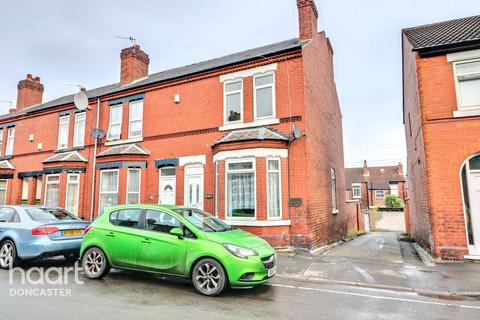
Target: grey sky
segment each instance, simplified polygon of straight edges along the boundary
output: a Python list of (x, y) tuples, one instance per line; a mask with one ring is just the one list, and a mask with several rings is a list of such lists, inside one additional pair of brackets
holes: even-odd
[[(52, 1), (14, 1), (0, 0), (0, 100), (16, 100), (16, 83), (28, 73), (41, 77), (45, 86), (44, 101), (75, 92), (76, 88), (67, 85), (79, 83), (88, 88), (119, 82), (119, 51), (130, 42), (116, 39), (116, 35), (126, 36), (134, 35), (143, 49), (151, 56), (150, 73), (199, 61), (295, 37), (298, 33), (296, 0), (252, 0), (100, 1)], [(480, 0), (316, 0), (319, 13), (319, 30), (326, 30), (334, 48), (337, 87), (344, 119), (345, 162), (347, 166), (360, 165), (363, 158), (376, 165), (392, 164), (405, 159), (404, 132), (402, 121), (401, 75), (401, 53), (400, 30), (405, 27), (480, 14)], [(1, 103), (0, 113), (6, 113), (9, 105)]]

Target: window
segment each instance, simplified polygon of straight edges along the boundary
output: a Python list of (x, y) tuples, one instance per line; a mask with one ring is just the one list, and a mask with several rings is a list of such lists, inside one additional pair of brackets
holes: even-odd
[(273, 219), (281, 219), (281, 164), (280, 159), (267, 159), (267, 194), (268, 202), (267, 206), (268, 218)]
[(78, 209), (79, 191), (80, 175), (78, 174), (68, 174), (67, 177), (66, 201), (66, 204), (65, 209), (74, 214), (77, 216), (78, 214)]
[(459, 108), (478, 107), (480, 106), (480, 60), (474, 60), (476, 61), (461, 62), (455, 64), (455, 72), (457, 84), (457, 92), (458, 102)]
[(112, 213), (111, 214), (109, 218), (110, 222), (115, 225), (125, 227), (138, 228), (140, 224), (140, 218), (142, 210), (140, 209), (125, 209), (123, 210), (119, 210)]
[(108, 132), (107, 137), (108, 140), (113, 140), (120, 139), (121, 135), (122, 119), (123, 106), (124, 105), (120, 104), (118, 105), (114, 105), (110, 107), (110, 115)]
[(128, 137), (131, 138), (142, 137), (142, 133), (143, 111), (143, 101), (142, 100), (138, 101), (130, 102), (129, 111), (129, 133)]
[(37, 177), (36, 186), (36, 198), (35, 202), (36, 204), (40, 204), (41, 199), (42, 185), (42, 177), (40, 176)]
[(336, 173), (335, 169), (331, 168), (331, 184), (332, 202), (332, 211), (334, 214), (338, 212), (337, 201), (336, 181)]
[(84, 113), (79, 113), (75, 114), (74, 138), (73, 145), (75, 147), (80, 147), (84, 145), (85, 130), (86, 114), (86, 113), (82, 112)]
[(385, 194), (384, 190), (376, 190), (375, 193), (375, 198), (378, 199), (384, 199)]
[(1, 156), (3, 149), (3, 131), (5, 130), (1, 129), (0, 130), (0, 156)]
[(45, 220), (79, 220), (77, 217), (68, 212), (63, 209), (59, 208), (34, 208), (28, 207), (30, 208), (25, 210), (32, 220), (38, 221)]
[(254, 160), (248, 161), (245, 160), (241, 161), (235, 161), (227, 162), (227, 211), (227, 217), (232, 218), (255, 218), (256, 215), (255, 210), (256, 206), (255, 187), (255, 175)]
[(63, 116), (59, 118), (58, 142), (57, 148), (60, 149), (67, 148), (68, 144), (69, 124), (69, 120), (70, 116), (68, 114), (67, 116)]
[(118, 204), (118, 177), (119, 173), (118, 168), (114, 170), (105, 170), (101, 171), (100, 178), (100, 189), (99, 210), (99, 214), (102, 214), (105, 208), (109, 206)]
[(53, 207), (57, 207), (59, 203), (59, 189), (60, 179), (59, 175), (47, 175), (46, 178), (45, 200), (45, 206)]
[(352, 198), (356, 199), (357, 198), (361, 198), (361, 184), (359, 183), (352, 183)]
[(6, 203), (7, 188), (8, 180), (4, 179), (1, 179), (0, 182), (0, 205), (5, 205)]
[(242, 112), (243, 108), (243, 80), (237, 80), (233, 81), (224, 83), (224, 107), (225, 117), (224, 122), (227, 123), (236, 122), (240, 122), (243, 120), (243, 116)]
[(135, 204), (140, 202), (140, 188), (141, 170), (139, 169), (128, 169), (127, 176), (127, 194), (126, 203), (129, 204)]
[(174, 228), (182, 228), (180, 221), (171, 215), (167, 213), (153, 210), (146, 210), (146, 229), (151, 231), (155, 231), (164, 233), (168, 233)]
[(399, 195), (398, 192), (398, 183), (394, 183), (390, 184), (390, 194), (393, 195), (397, 196)]
[(7, 141), (5, 155), (12, 155), (13, 153), (14, 140), (15, 132), (15, 127), (10, 127), (12, 128), (8, 128), (7, 133)]
[(0, 208), (0, 222), (5, 222), (10, 223), (14, 222), (15, 223), (20, 222), (20, 219), (18, 215), (14, 209), (10, 208)]
[(255, 86), (254, 99), (255, 119), (271, 117), (275, 116), (275, 102), (274, 79), (274, 74), (262, 74), (254, 77), (254, 88)]
[(22, 181), (22, 188), (21, 203), (23, 204), (27, 204), (28, 200), (29, 185), (29, 181), (28, 178), (23, 178)]

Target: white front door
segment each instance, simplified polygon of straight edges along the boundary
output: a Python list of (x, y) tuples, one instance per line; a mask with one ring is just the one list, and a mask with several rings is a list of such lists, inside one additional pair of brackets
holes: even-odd
[(163, 204), (174, 205), (176, 204), (176, 182), (175, 167), (167, 167), (165, 168), (161, 168), (159, 174), (159, 204)]
[(185, 206), (194, 208), (203, 209), (203, 195), (204, 191), (203, 186), (203, 166), (199, 165), (193, 165), (185, 167)]
[(470, 202), (471, 212), (471, 227), (473, 235), (473, 244), (469, 244), (469, 255), (480, 255), (480, 171), (471, 171), (469, 174), (468, 185)]

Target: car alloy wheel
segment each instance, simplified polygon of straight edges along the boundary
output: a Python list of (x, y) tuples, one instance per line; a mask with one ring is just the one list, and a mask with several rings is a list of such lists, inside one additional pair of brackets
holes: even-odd
[(210, 296), (214, 296), (219, 294), (225, 289), (226, 285), (226, 279), (225, 272), (222, 266), (216, 261), (212, 259), (203, 259), (195, 266), (193, 274), (193, 282), (196, 289), (199, 293)]
[(14, 245), (12, 241), (7, 240), (1, 245), (0, 252), (0, 268), (5, 269), (6, 269), (15, 265), (16, 259), (16, 250)]
[(105, 255), (103, 251), (98, 248), (90, 248), (85, 254), (82, 260), (83, 269), (88, 278), (93, 279), (99, 279), (106, 275), (109, 271), (110, 267)]

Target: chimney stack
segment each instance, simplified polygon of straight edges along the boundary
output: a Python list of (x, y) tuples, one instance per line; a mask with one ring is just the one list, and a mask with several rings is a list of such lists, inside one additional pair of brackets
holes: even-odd
[(20, 110), (42, 103), (42, 99), (44, 90), (44, 87), (41, 83), (39, 77), (34, 77), (30, 74), (27, 74), (26, 79), (19, 81), (17, 88), (18, 88), (17, 100), (16, 109), (11, 109), (10, 112), (20, 111)]
[(120, 57), (121, 59), (121, 71), (120, 80), (121, 86), (127, 85), (137, 80), (148, 76), (149, 56), (145, 52), (141, 50), (139, 45), (135, 45), (128, 48), (122, 49)]
[(403, 174), (403, 165), (400, 161), (399, 163), (398, 166), (398, 174), (403, 176), (404, 172)]
[(369, 175), (369, 172), (367, 162), (368, 161), (364, 160), (363, 169), (363, 175), (365, 178), (366, 180)]
[(318, 12), (314, 0), (297, 0), (297, 4), (299, 20), (299, 32), (300, 30), (299, 39), (304, 40), (312, 39), (315, 34), (317, 34), (318, 30), (317, 22), (318, 16)]

